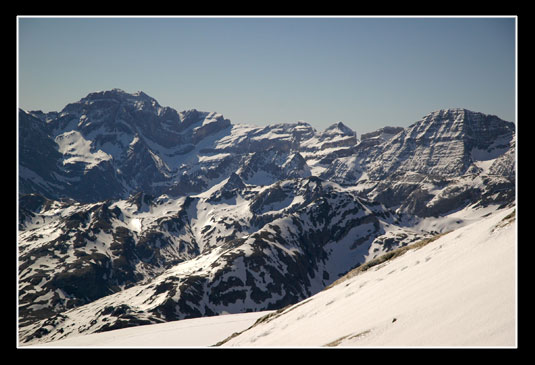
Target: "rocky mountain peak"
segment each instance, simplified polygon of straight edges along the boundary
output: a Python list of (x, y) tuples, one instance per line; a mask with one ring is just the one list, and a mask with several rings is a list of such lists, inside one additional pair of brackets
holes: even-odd
[(115, 89), (93, 92), (82, 98), (78, 101), (67, 105), (61, 112), (62, 115), (86, 115), (94, 111), (101, 111), (104, 109), (119, 111), (120, 110), (135, 112), (148, 112), (154, 114), (161, 114), (166, 108), (162, 108), (156, 100), (145, 93), (141, 91), (130, 93), (124, 91), (124, 90), (115, 88)]
[(457, 117), (461, 116), (461, 117), (468, 113), (473, 113), (468, 110), (464, 108), (445, 108), (447, 109), (442, 109), (434, 111), (428, 114), (429, 117), (438, 119), (440, 118), (445, 119), (453, 117)]
[(227, 190), (242, 189), (246, 187), (246, 186), (240, 177), (234, 172), (232, 172), (224, 186), (224, 189)]
[(374, 161), (368, 165), (368, 173), (376, 178), (385, 178), (398, 171), (447, 177), (459, 176), (468, 172), (474, 162), (475, 158), (480, 160), (494, 158), (508, 149), (509, 144), (514, 135), (514, 123), (506, 122), (495, 116), (458, 108), (456, 109), (445, 109), (432, 112), (408, 127), (384, 143), (376, 145), (372, 153)]
[(324, 134), (336, 134), (352, 136), (356, 133), (350, 128), (346, 126), (343, 122), (340, 121), (331, 125), (325, 129)]
[(375, 131), (367, 133), (362, 133), (361, 136), (361, 141), (373, 139), (379, 139), (380, 141), (384, 141), (388, 140), (392, 137), (401, 132), (405, 129), (401, 127), (396, 127), (386, 126)]
[(121, 89), (117, 88), (114, 88), (110, 90), (104, 90), (90, 93), (79, 101), (83, 102), (92, 101), (103, 99), (113, 99), (123, 101), (131, 100), (157, 102), (156, 100), (147, 94), (142, 91), (137, 91), (133, 93), (129, 93)]
[(425, 116), (419, 121), (411, 125), (409, 128), (420, 124), (439, 123), (449, 123), (452, 125), (456, 123), (469, 127), (476, 127), (490, 129), (508, 129), (506, 130), (514, 129), (514, 123), (505, 121), (494, 115), (473, 111), (463, 108), (451, 108), (449, 109), (443, 109), (432, 112)]

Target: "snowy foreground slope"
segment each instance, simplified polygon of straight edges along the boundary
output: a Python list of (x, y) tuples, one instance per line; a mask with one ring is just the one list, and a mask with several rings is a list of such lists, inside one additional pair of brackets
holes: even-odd
[(29, 347), (124, 347), (205, 347), (213, 345), (222, 339), (248, 328), (257, 320), (272, 311), (220, 315), (212, 317), (203, 317), (158, 324), (134, 327), (99, 333), (89, 334), (48, 343)]
[(481, 220), (452, 231), (421, 247), (408, 250), (402, 255), (358, 273), (351, 272), (328, 288), (305, 300), (280, 310), (199, 318), (118, 330), (70, 338), (33, 347), (83, 347), (87, 346), (106, 347), (203, 347), (215, 345), (225, 347), (480, 347), (515, 347), (517, 342), (516, 222), (515, 207), (498, 211)]

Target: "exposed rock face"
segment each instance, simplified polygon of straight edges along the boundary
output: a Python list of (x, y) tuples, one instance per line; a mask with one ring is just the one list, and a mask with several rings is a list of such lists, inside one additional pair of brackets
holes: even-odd
[(378, 139), (380, 142), (388, 140), (391, 138), (404, 130), (404, 128), (400, 127), (392, 127), (389, 126), (381, 128), (378, 130), (373, 132), (367, 133), (363, 133), (361, 136), (361, 140), (363, 141), (365, 140)]
[[(20, 111), (19, 134), (32, 137), (20, 139), (21, 149), (30, 149), (39, 143), (39, 138), (49, 137), (45, 144), (50, 152), (37, 164), (48, 163), (47, 169), (33, 168), (29, 171), (20, 171), (20, 192), (25, 193), (36, 193), (47, 192), (49, 196), (56, 198), (67, 197), (86, 202), (93, 202), (108, 198), (126, 197), (133, 192), (142, 190), (157, 195), (172, 187), (180, 173), (172, 161), (178, 156), (183, 156), (194, 150), (196, 145), (206, 138), (230, 127), (230, 121), (219, 114), (192, 110), (181, 113), (167, 107), (162, 107), (152, 98), (141, 92), (131, 94), (116, 89), (109, 91), (93, 93), (77, 102), (68, 105), (54, 117), (48, 116), (46, 122), (42, 113), (28, 113)], [(30, 165), (36, 156), (29, 151), (22, 154), (21, 165)], [(40, 128), (40, 133), (32, 133), (28, 128)], [(33, 117), (33, 124), (26, 122)], [(56, 172), (52, 178), (47, 175)], [(191, 192), (186, 188), (185, 194)]]
[(492, 155), (498, 150), (505, 152), (514, 136), (515, 129), (513, 123), (505, 122), (494, 116), (490, 116), (461, 109), (439, 111), (432, 113), (410, 126), (372, 153), (368, 171), (369, 175), (379, 179), (388, 176), (398, 170), (448, 177), (463, 175), (474, 161), (474, 154)]

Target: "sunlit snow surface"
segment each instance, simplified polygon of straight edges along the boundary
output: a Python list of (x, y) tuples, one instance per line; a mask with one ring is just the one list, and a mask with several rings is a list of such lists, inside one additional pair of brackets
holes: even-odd
[[(321, 347), (326, 346), (379, 347), (514, 347), (517, 343), (517, 278), (516, 221), (511, 218), (514, 208), (501, 211), (452, 231), (421, 248), (410, 250), (401, 256), (341, 282), (303, 301), (278, 312), (264, 312), (226, 315), (184, 320), (162, 324), (142, 326), (76, 337), (36, 346), (80, 347), (207, 347), (227, 339), (221, 346), (240, 347)], [(272, 315), (255, 325), (255, 321), (267, 313)]]
[(254, 324), (257, 319), (269, 313), (265, 311), (239, 314), (229, 314), (211, 317), (206, 317), (190, 319), (153, 325), (140, 326), (70, 338), (65, 340), (61, 340), (43, 345), (47, 347), (149, 347), (206, 347), (212, 345), (236, 332), (242, 331)]

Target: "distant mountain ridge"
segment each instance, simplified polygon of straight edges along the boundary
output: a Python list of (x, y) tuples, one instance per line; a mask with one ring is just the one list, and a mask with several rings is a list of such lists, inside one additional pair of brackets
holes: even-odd
[(353, 268), (383, 253), (467, 222), (449, 217), (453, 212), (472, 211), (478, 217), (515, 204), (516, 155), (515, 125), (495, 117), (462, 109), (447, 109), (431, 113), (406, 128), (386, 127), (360, 137), (340, 121), (319, 132), (305, 122), (278, 124), (262, 127), (233, 123), (218, 113), (193, 110), (178, 112), (141, 92), (131, 94), (117, 89), (92, 93), (57, 113), (19, 111), (19, 318), (22, 341), (40, 342), (77, 334), (201, 316), (280, 308), (313, 295)]
[[(379, 131), (384, 136), (379, 143), (369, 144), (371, 133), (364, 135), (359, 143), (355, 132), (339, 121), (322, 132), (318, 132), (305, 122), (258, 127), (234, 125), (220, 114), (193, 110), (178, 112), (168, 107), (161, 107), (156, 100), (142, 92), (130, 94), (118, 89), (92, 93), (78, 102), (69, 104), (60, 113), (19, 112), (20, 154), (20, 193), (42, 193), (52, 198), (70, 198), (85, 202), (93, 202), (105, 199), (124, 198), (133, 193), (142, 191), (156, 195), (169, 194), (180, 196), (200, 192), (225, 178), (242, 166), (251, 153), (263, 153), (272, 149), (278, 153), (277, 168), (286, 163), (292, 153), (303, 157), (309, 168), (315, 168), (315, 175), (352, 184), (364, 169), (371, 179), (380, 180), (399, 170), (428, 174), (444, 177), (459, 176), (476, 167), (478, 161), (500, 156), (511, 147), (515, 131), (514, 124), (495, 117), (460, 109), (443, 110), (432, 113), (407, 128), (386, 127)], [(332, 163), (346, 164), (348, 156), (356, 156), (354, 163), (344, 176), (338, 176), (340, 169), (332, 172)], [(41, 157), (36, 160), (34, 146), (39, 146)], [(508, 166), (508, 175), (513, 176), (513, 166)]]

